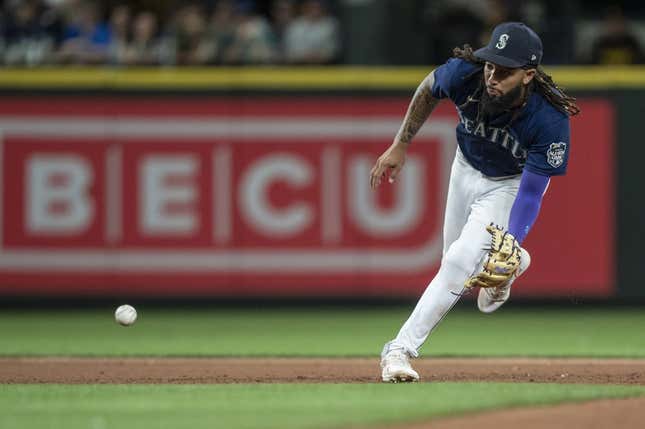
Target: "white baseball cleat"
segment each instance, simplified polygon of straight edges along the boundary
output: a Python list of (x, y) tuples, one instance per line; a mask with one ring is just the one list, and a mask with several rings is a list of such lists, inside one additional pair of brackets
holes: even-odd
[[(477, 304), (480, 311), (488, 314), (493, 312), (500, 308), (509, 298), (512, 284), (515, 279), (508, 281), (505, 285), (495, 288), (480, 288), (477, 301)], [(520, 264), (516, 278), (522, 275), (530, 265), (531, 261), (530, 255), (526, 250), (522, 248), (522, 252)]]
[(385, 354), (381, 359), (382, 375), (382, 381), (395, 383), (402, 382), (415, 382), (419, 380), (419, 374), (411, 367), (408, 354), (402, 349), (394, 349)]

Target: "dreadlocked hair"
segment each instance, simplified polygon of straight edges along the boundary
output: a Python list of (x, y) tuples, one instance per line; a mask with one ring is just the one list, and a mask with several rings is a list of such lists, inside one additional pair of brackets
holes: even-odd
[(484, 63), (485, 62), (475, 56), (472, 47), (468, 44), (463, 44), (463, 48), (455, 47), (453, 50), (453, 57), (463, 59), (472, 63), (479, 64), (483, 66)]
[[(544, 71), (539, 65), (536, 69), (536, 74), (530, 85), (529, 90), (533, 90), (539, 93), (551, 104), (560, 111), (570, 116), (577, 115), (580, 111), (579, 107), (575, 104), (576, 99), (566, 94), (563, 89), (554, 82), (551, 76), (544, 72)], [(453, 57), (462, 59), (478, 65), (482, 65), (482, 69), (478, 69), (464, 78), (469, 79), (483, 72), (484, 61), (476, 57), (471, 46), (465, 43), (462, 48), (456, 47), (453, 50)], [(475, 96), (484, 90), (481, 84), (474, 95), (467, 100), (465, 104), (476, 101)]]
[(553, 80), (551, 76), (544, 72), (541, 67), (537, 66), (535, 78), (533, 79), (535, 88), (539, 93), (557, 109), (570, 116), (576, 115), (581, 111), (575, 102), (577, 100), (573, 97), (566, 94), (563, 89), (558, 86)]

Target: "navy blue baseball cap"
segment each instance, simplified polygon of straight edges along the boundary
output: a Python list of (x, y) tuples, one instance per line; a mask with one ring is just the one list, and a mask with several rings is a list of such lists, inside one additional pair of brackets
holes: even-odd
[(528, 67), (536, 67), (540, 64), (543, 54), (543, 50), (542, 43), (538, 35), (534, 31), (524, 24), (519, 22), (506, 22), (495, 27), (488, 45), (475, 51), (474, 55), (483, 60), (505, 67), (513, 68)]

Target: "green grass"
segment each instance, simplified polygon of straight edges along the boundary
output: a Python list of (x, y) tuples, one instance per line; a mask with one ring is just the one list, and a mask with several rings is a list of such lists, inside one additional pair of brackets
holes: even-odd
[(172, 428), (233, 428), (240, 429), (263, 428), (324, 428), (424, 420), (434, 417), (494, 408), (549, 404), (564, 401), (580, 401), (601, 398), (645, 395), (645, 386), (610, 386), (480, 383), (436, 383), (404, 385), (355, 384), (287, 385), (276, 384), (262, 385), (160, 385), (156, 386), (134, 385), (67, 386), (61, 385), (0, 385), (0, 428), (47, 428), (88, 429), (129, 428), (145, 429)]
[[(112, 318), (113, 309), (78, 311), (3, 311), (0, 315), (0, 355), (35, 355), (134, 356), (138, 355), (179, 356), (377, 356), (382, 344), (394, 336), (412, 308), (384, 309), (363, 309), (251, 310), (169, 310), (138, 307), (140, 318), (135, 326), (128, 328), (119, 327)], [(555, 309), (503, 309), (493, 315), (481, 314), (474, 308), (459, 308), (450, 313), (421, 351), (424, 356), (578, 356), (601, 357), (645, 357), (645, 338), (641, 329), (645, 324), (645, 314), (642, 310), (625, 308), (606, 310), (578, 307), (567, 311)]]
[[(426, 420), (437, 416), (456, 415), (486, 409), (548, 404), (613, 397), (645, 396), (645, 386), (577, 385), (502, 383), (424, 383), (409, 385), (373, 384), (139, 385), (0, 385), (0, 429), (19, 428), (103, 429), (129, 427), (140, 429), (188, 427), (192, 429), (207, 428), (336, 428), (378, 425)], [(6, 310), (0, 313), (0, 355), (162, 356), (377, 356), (383, 343), (393, 337), (412, 308), (384, 309), (366, 308), (282, 310), (278, 309), (232, 310), (171, 310), (138, 306), (140, 320), (131, 328), (120, 327), (113, 320), (111, 307), (102, 310), (26, 311)], [(639, 309), (604, 310), (595, 308), (575, 307), (570, 310), (506, 308), (491, 316), (479, 314), (473, 306), (452, 311), (422, 350), (424, 356), (552, 356), (645, 357), (645, 337), (639, 328), (645, 326), (645, 312)]]

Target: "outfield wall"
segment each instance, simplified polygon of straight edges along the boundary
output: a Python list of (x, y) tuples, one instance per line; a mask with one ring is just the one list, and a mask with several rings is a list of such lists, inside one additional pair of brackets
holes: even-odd
[[(352, 70), (326, 69), (283, 73), (291, 77), (285, 85), (277, 70), (242, 69), (238, 79), (207, 70), (188, 70), (151, 85), (135, 86), (145, 71), (101, 73), (79, 71), (77, 87), (58, 72), (33, 72), (32, 81), (15, 73), (0, 72), (0, 128), (2, 132), (2, 228), (0, 240), (0, 293), (5, 295), (152, 296), (417, 296), (432, 276), (441, 258), (441, 221), (448, 173), (455, 147), (454, 128), (458, 119), (447, 102), (441, 106), (418, 137), (400, 183), (371, 193), (367, 182), (370, 166), (395, 134), (421, 69), (370, 70), (373, 86), (359, 85)], [(612, 91), (579, 91), (583, 114), (572, 121), (572, 152), (568, 176), (553, 180), (539, 220), (525, 244), (532, 252), (534, 265), (515, 294), (526, 297), (590, 297), (637, 296), (643, 292), (629, 288), (635, 227), (625, 231), (622, 219), (634, 215), (636, 189), (621, 184), (636, 184), (631, 175), (643, 174), (633, 158), (620, 155), (633, 141), (636, 122), (623, 120), (623, 112), (643, 107), (643, 97), (625, 89), (618, 73)], [(156, 70), (147, 72), (148, 82), (159, 78)]]

